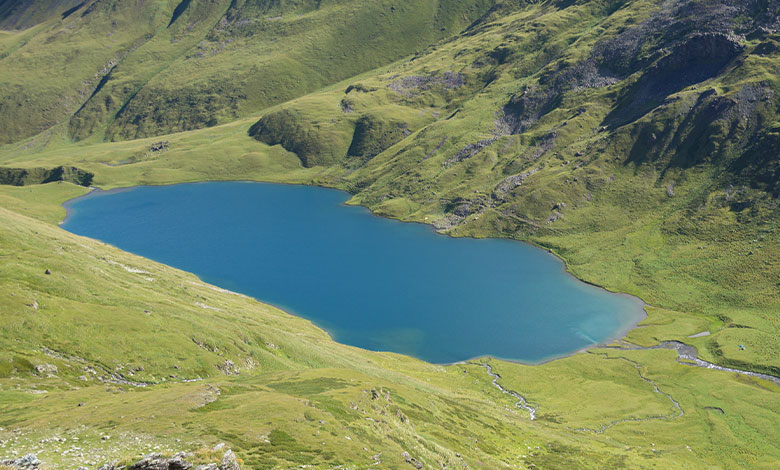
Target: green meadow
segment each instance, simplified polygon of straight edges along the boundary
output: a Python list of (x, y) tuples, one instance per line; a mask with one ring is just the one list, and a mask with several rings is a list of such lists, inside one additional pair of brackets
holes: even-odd
[[(22, 10), (0, 10), (0, 79), (1, 167), (27, 171), (23, 185), (0, 184), (0, 460), (34, 452), (47, 468), (93, 468), (114, 460), (127, 465), (148, 452), (196, 451), (203, 464), (216, 457), (208, 449), (225, 441), (249, 468), (501, 468), (541, 469), (662, 468), (776, 468), (780, 459), (780, 387), (768, 380), (679, 363), (673, 349), (631, 350), (603, 346), (532, 367), (488, 358), (447, 366), (340, 345), (311, 323), (249, 298), (205, 284), (195, 276), (61, 230), (65, 201), (89, 192), (67, 173), (61, 180), (40, 184), (54, 167), (73, 167), (93, 175), (91, 184), (102, 189), (199, 181), (250, 180), (338, 187), (379, 215), (430, 224), (451, 236), (510, 238), (551, 249), (579, 279), (647, 301), (647, 318), (615, 345), (650, 347), (673, 339), (696, 347), (700, 358), (724, 367), (780, 376), (780, 256), (778, 187), (780, 38), (772, 22), (775, 2), (632, 1), (334, 2), (196, 2), (175, 15), (178, 2), (87, 2), (63, 19), (58, 2), (27, 2)], [(494, 385), (483, 364), (490, 363), (500, 385), (520, 395), (537, 410), (535, 418)]]

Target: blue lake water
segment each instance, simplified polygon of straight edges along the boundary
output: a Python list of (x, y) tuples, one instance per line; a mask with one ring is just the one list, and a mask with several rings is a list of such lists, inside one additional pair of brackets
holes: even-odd
[(68, 231), (104, 241), (123, 249), (196, 274), (204, 281), (248, 295), (308, 319), (327, 330), (337, 341), (368, 349), (403, 353), (436, 363), (449, 363), (486, 355), (525, 362), (537, 362), (567, 354), (620, 335), (643, 316), (642, 303), (636, 298), (614, 294), (581, 282), (564, 272), (563, 262), (536, 247), (509, 240), (449, 238), (424, 225), (404, 223), (375, 216), (364, 208), (344, 205), (349, 195), (340, 191), (313, 187), (241, 182), (216, 182), (135, 188), (116, 192), (96, 193), (66, 203), (70, 214), (63, 226)]

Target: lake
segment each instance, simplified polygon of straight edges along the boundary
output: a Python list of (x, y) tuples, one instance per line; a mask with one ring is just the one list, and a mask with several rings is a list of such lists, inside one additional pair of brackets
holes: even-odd
[(435, 233), (430, 226), (375, 217), (365, 208), (345, 205), (348, 193), (316, 187), (244, 182), (215, 182), (151, 187), (94, 193), (65, 203), (70, 214), (61, 227), (73, 233), (98, 239), (130, 252), (197, 274), (203, 281), (250, 296), (310, 320), (329, 332), (336, 341), (363, 348), (407, 354), (435, 363), (449, 363), (484, 356), (534, 363), (571, 353), (622, 335), (645, 315), (640, 299), (610, 292), (581, 282), (565, 272), (562, 261), (538, 248), (511, 240), (453, 238)]

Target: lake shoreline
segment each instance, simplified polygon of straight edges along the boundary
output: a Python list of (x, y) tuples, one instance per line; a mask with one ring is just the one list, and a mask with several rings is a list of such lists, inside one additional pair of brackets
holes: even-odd
[[(534, 361), (511, 359), (489, 354), (475, 356), (467, 359), (450, 362), (437, 362), (423, 359), (412, 354), (359, 346), (338, 340), (333, 333), (313, 319), (296, 313), (293, 309), (269, 300), (263, 300), (249, 294), (242, 293), (213, 284), (202, 277), (183, 268), (177, 268), (195, 275), (203, 283), (241, 295), (246, 295), (261, 303), (274, 307), (290, 315), (307, 320), (328, 334), (333, 341), (368, 350), (404, 355), (429, 363), (444, 366), (460, 364), (475, 360), (489, 358), (501, 361), (526, 365), (539, 365), (568, 357), (593, 349), (601, 348), (623, 338), (648, 317), (647, 310), (648, 304), (636, 295), (612, 291), (603, 286), (579, 278), (569, 270), (565, 259), (552, 250), (532, 241), (506, 237), (479, 237), (454, 235), (437, 231), (431, 223), (404, 220), (379, 214), (364, 206), (343, 201), (340, 205), (361, 208), (375, 218), (417, 224), (437, 235), (443, 235), (453, 239), (493, 240), (497, 241), (518, 242), (541, 251), (546, 255), (552, 255), (560, 265), (561, 272), (575, 281), (600, 290), (606, 293), (626, 298), (637, 303), (636, 318), (605, 339), (564, 354), (557, 354)], [(67, 214), (59, 224), (61, 228), (74, 214), (73, 204), (80, 200), (112, 194), (128, 192), (138, 188), (217, 183), (243, 183), (298, 187), (303, 186), (315, 187), (354, 196), (349, 192), (337, 187), (313, 184), (283, 183), (249, 180), (210, 180), (151, 185), (137, 185), (113, 188), (106, 190), (99, 187), (91, 187), (90, 192), (62, 202)], [(145, 255), (139, 255), (147, 259)]]

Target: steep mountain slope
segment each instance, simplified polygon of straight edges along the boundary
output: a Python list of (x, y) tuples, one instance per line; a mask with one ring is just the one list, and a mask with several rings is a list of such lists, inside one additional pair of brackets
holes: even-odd
[[(636, 2), (583, 2), (560, 10), (546, 4), (475, 26), (458, 39), (439, 45), (425, 56), (340, 90), (296, 100), (264, 115), (248, 132), (268, 145), (279, 144), (300, 157), (303, 166), (311, 166), (312, 153), (332, 165), (329, 174), (343, 178), (338, 184), (355, 192), (355, 201), (390, 216), (434, 223), (439, 229), (456, 235), (527, 237), (554, 249), (569, 261), (571, 270), (587, 279), (676, 310), (712, 315), (733, 326), (709, 338), (707, 348), (713, 359), (779, 373), (778, 350), (771, 339), (777, 334), (776, 312), (780, 303), (777, 286), (778, 204), (777, 153), (780, 57), (777, 52), (778, 4), (770, 2), (723, 2)], [(750, 360), (734, 345), (735, 338), (751, 344)]]
[[(649, 303), (647, 319), (617, 348), (601, 348), (535, 367), (488, 360), (497, 382), (536, 407), (535, 418), (495, 386), (483, 363), (440, 367), (399, 356), (361, 351), (334, 343), (312, 325), (246, 298), (212, 288), (190, 276), (52, 227), (64, 215), (60, 203), (86, 190), (67, 183), (0, 188), (0, 434), (0, 452), (42, 451), (49, 463), (74, 468), (86, 463), (56, 437), (79, 437), (98, 463), (160, 448), (176, 451), (227, 441), (251, 468), (292, 468), (300, 465), (370, 467), (379, 459), (384, 467), (513, 468), (775, 468), (780, 461), (777, 382), (745, 373), (752, 370), (780, 377), (780, 185), (780, 30), (780, 2), (769, 0), (638, 0), (462, 2), (192, 2), (147, 2), (130, 26), (128, 2), (92, 2), (63, 20), (43, 15), (28, 30), (0, 33), (0, 76), (10, 84), (0, 115), (8, 123), (0, 164), (42, 173), (63, 166), (105, 188), (190, 181), (244, 179), (327, 185), (351, 191), (354, 202), (387, 216), (428, 223), (454, 236), (498, 236), (530, 241), (560, 254), (575, 275), (613, 290), (636, 294)], [(665, 340), (695, 345), (700, 358), (743, 372), (699, 368)], [(40, 73), (41, 63), (61, 72), (55, 80)], [(112, 30), (113, 49), (96, 48)], [(126, 51), (114, 68), (105, 67), (118, 51)], [(62, 53), (78, 45), (70, 60)]]
[(81, 0), (55, 0), (44, 2), (32, 0), (0, 0), (0, 29), (5, 30), (16, 30), (27, 29), (49, 20), (67, 16), (73, 12), (75, 8), (80, 7), (84, 2)]
[[(16, 35), (0, 51), (1, 80), (9, 85), (0, 93), (1, 140), (6, 143), (34, 135), (60, 124), (67, 126), (69, 137), (78, 140), (89, 138), (127, 139), (211, 126), (315, 90), (323, 86), (398, 59), (441, 38), (457, 33), (487, 10), (492, 2), (455, 0), (397, 2), (341, 0), (329, 2), (278, 2), (263, 0), (235, 1), (127, 2), (91, 0)], [(63, 4), (41, 1), (19, 9), (49, 12)]]

